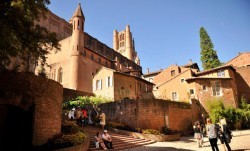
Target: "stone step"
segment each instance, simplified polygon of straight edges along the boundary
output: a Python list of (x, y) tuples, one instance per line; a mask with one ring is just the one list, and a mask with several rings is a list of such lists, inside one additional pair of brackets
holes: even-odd
[[(135, 140), (138, 138), (128, 137), (129, 138), (123, 137), (115, 137), (111, 136), (112, 140)], [(92, 141), (95, 141), (95, 138), (94, 137), (90, 137), (91, 142)], [(138, 140), (140, 140), (139, 138)]]
[[(113, 142), (113, 147), (116, 148), (111, 150), (116, 150), (114, 151), (121, 150), (137, 147), (140, 146), (154, 143), (155, 141), (141, 139), (135, 138), (131, 136), (127, 136), (125, 135), (119, 134), (109, 131), (109, 136), (110, 134)], [(85, 128), (86, 131), (90, 137), (90, 142), (89, 151), (98, 151), (102, 149), (95, 148), (95, 138), (96, 132), (98, 132), (102, 133), (103, 130), (93, 127), (89, 127)]]
[[(131, 140), (123, 141), (115, 140), (117, 141), (112, 140), (114, 141), (112, 142), (114, 146), (116, 146), (126, 144), (131, 145), (129, 144), (143, 143), (149, 142), (149, 140)], [(92, 142), (90, 145), (90, 147), (95, 147), (95, 145), (94, 141), (90, 141)]]
[[(111, 150), (122, 150), (130, 148), (138, 147), (139, 146), (151, 144), (156, 142), (154, 141), (144, 141), (146, 142), (134, 143), (122, 143), (119, 145), (113, 145), (114, 147), (115, 148)], [(92, 145), (89, 149), (89, 151), (98, 151), (102, 149), (95, 148), (95, 146), (92, 147)]]

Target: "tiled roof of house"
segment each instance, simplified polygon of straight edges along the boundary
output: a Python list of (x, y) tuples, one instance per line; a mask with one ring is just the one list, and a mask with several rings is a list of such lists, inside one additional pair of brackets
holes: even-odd
[(155, 84), (146, 80), (136, 76), (125, 73), (124, 72), (114, 71), (114, 73), (122, 74), (123, 75), (133, 77), (137, 79), (145, 82), (145, 83), (149, 83), (150, 84), (155, 85)]
[(233, 69), (231, 70), (236, 70), (230, 65), (225, 65), (223, 66), (219, 66), (219, 67), (208, 70), (207, 70), (200, 72), (196, 73), (197, 76), (200, 75), (206, 74), (212, 72), (223, 69), (228, 68)]
[(150, 76), (152, 75), (161, 73), (163, 70), (162, 69), (154, 72), (152, 72), (142, 75), (145, 77)]
[(233, 78), (225, 77), (193, 77), (191, 78), (187, 78), (186, 81), (200, 80), (204, 80), (211, 79), (209, 80), (214, 79), (226, 80), (230, 80)]
[(230, 60), (226, 63), (225, 64), (225, 65), (229, 65), (229, 63), (240, 56), (244, 54), (250, 54), (250, 52), (240, 52), (239, 54)]

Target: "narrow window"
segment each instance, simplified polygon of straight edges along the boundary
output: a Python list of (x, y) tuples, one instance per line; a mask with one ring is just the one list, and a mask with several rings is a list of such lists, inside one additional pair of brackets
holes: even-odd
[(102, 88), (102, 80), (97, 80), (96, 83), (96, 88), (97, 90), (101, 90)]
[(108, 85), (108, 87), (111, 87), (111, 77), (108, 77), (107, 81)]
[(178, 100), (177, 97), (177, 92), (172, 92), (172, 99), (173, 101), (177, 101)]
[(171, 70), (171, 76), (175, 76), (175, 70)]
[(94, 57), (92, 53), (91, 56), (91, 60), (94, 60)]
[(79, 20), (78, 21), (77, 29), (80, 29)]
[(57, 81), (60, 83), (62, 83), (63, 72), (62, 68), (59, 68), (58, 71), (58, 77)]
[(203, 91), (206, 91), (207, 89), (207, 87), (203, 85), (202, 87)]
[(83, 30), (83, 20), (82, 22), (82, 32)]
[(214, 96), (220, 96), (221, 95), (221, 91), (220, 84), (217, 80), (216, 82), (214, 82), (212, 87), (213, 95)]
[(194, 89), (190, 89), (190, 95), (193, 95), (194, 93)]

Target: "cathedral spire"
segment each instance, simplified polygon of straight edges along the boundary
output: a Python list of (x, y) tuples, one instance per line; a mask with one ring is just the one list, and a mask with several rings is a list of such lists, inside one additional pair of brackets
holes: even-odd
[(85, 21), (85, 19), (81, 6), (81, 4), (79, 3), (77, 8), (74, 13), (71, 19), (72, 21), (74, 17), (83, 17), (84, 19)]

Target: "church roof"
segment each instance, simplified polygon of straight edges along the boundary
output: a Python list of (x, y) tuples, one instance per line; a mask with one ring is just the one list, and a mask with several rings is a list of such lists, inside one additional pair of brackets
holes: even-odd
[(81, 4), (79, 3), (77, 8), (72, 17), (70, 20), (73, 20), (74, 17), (81, 17), (85, 18), (83, 12), (81, 8)]

